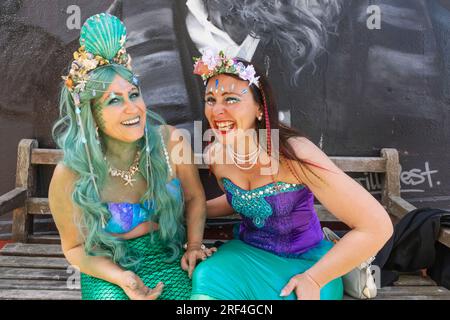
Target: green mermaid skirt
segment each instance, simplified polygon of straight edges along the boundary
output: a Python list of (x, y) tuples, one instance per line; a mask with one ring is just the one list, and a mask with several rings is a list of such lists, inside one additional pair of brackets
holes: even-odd
[[(296, 299), (295, 292), (291, 293), (288, 297), (280, 297), (281, 291), (291, 278), (296, 275), (304, 272), (314, 265), (333, 245), (330, 241), (323, 240), (315, 247), (293, 258), (285, 258), (247, 244), (239, 240), (231, 240), (223, 245), (209, 258), (198, 265), (194, 271), (193, 278), (193, 286), (191, 299), (196, 300), (216, 299), (223, 300), (277, 300), (284, 299), (291, 300)], [(337, 278), (321, 288), (320, 300), (339, 300), (343, 298), (343, 284), (341, 278)]]
[[(184, 300), (189, 299), (191, 292), (191, 282), (186, 271), (182, 270), (180, 262), (181, 256), (170, 263), (163, 262), (168, 258), (168, 251), (157, 241), (150, 243), (150, 236), (146, 235), (135, 239), (127, 240), (127, 245), (131, 248), (137, 250), (145, 256), (139, 267), (130, 269), (140, 277), (146, 286), (153, 288), (161, 281), (165, 284), (161, 295), (158, 299), (165, 300)], [(83, 300), (128, 300), (128, 297), (120, 287), (104, 280), (81, 273), (81, 291)]]

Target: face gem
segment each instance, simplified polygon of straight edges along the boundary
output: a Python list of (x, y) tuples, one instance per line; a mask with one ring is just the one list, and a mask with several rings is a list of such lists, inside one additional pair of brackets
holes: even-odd
[(248, 89), (243, 89), (242, 92), (242, 94), (244, 94), (248, 93)]
[(216, 89), (217, 89), (219, 84), (219, 80), (217, 79), (216, 78), (215, 85)]
[(231, 90), (229, 90), (233, 92), (235, 88), (235, 84), (233, 83), (231, 86)]

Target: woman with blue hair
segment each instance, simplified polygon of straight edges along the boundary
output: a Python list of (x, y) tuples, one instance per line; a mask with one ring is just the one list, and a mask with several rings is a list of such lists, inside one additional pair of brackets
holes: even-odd
[[(58, 145), (64, 152), (63, 162), (56, 166), (49, 190), (50, 207), (61, 237), (63, 252), (68, 261), (81, 270), (81, 290), (83, 299), (185, 299), (190, 296), (191, 288), (190, 275), (197, 261), (211, 255), (211, 251), (202, 245), (205, 216), (205, 198), (196, 168), (191, 164), (175, 162), (170, 155), (175, 142), (170, 139), (172, 134), (178, 134), (175, 128), (165, 125), (163, 119), (146, 108), (140, 89), (138, 80), (131, 70), (131, 59), (125, 50), (126, 30), (120, 19), (108, 14), (99, 14), (88, 19), (81, 30), (80, 49), (75, 53), (69, 74), (64, 78), (65, 84), (61, 90), (60, 117), (54, 127), (53, 134)], [(186, 237), (185, 222), (187, 226), (187, 241), (186, 252), (182, 256), (181, 249)]]

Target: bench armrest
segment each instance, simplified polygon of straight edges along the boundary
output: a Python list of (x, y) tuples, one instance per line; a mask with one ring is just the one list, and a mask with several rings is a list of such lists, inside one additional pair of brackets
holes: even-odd
[(441, 243), (445, 245), (449, 248), (450, 248), (450, 228), (445, 227), (441, 227), (441, 228), (438, 240)]
[(392, 196), (392, 195), (388, 197), (388, 212), (398, 218), (402, 218), (403, 216), (409, 212), (414, 210), (417, 209), (416, 207), (404, 199), (399, 196)]
[(13, 210), (20, 207), (24, 206), (25, 204), (26, 199), (27, 195), (27, 189), (25, 188), (15, 188), (15, 189), (1, 196), (0, 197), (0, 216)]

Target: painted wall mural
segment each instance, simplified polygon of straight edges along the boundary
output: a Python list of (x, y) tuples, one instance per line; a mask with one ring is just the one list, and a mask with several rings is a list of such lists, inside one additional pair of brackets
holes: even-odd
[[(19, 139), (34, 137), (45, 147), (52, 147), (51, 126), (57, 115), (59, 78), (66, 68), (72, 52), (76, 49), (79, 26), (92, 14), (109, 10), (125, 21), (129, 34), (128, 51), (132, 55), (134, 68), (140, 76), (147, 105), (164, 116), (170, 124), (193, 131), (193, 122), (203, 119), (202, 82), (192, 76), (192, 59), (205, 45), (220, 48), (249, 60), (263, 68), (273, 85), (280, 109), (280, 119), (297, 128), (330, 155), (377, 156), (381, 148), (390, 147), (399, 149), (402, 167), (401, 182), (403, 196), (417, 206), (450, 207), (450, 0), (308, 0), (141, 0), (103, 1), (71, 0), (5, 0), (0, 2), (0, 133), (0, 176), (0, 193), (13, 188), (17, 145)], [(362, 174), (354, 178), (375, 195), (380, 191), (380, 178), (373, 174)], [(46, 184), (51, 172), (42, 172), (42, 194), (46, 193)]]

